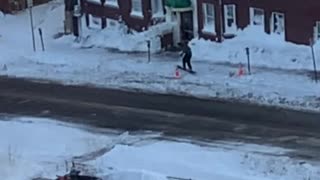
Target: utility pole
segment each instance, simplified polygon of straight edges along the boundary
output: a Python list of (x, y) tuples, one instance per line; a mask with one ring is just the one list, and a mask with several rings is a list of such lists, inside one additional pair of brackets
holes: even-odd
[(147, 40), (148, 56), (148, 63), (152, 62), (151, 61), (151, 50), (150, 52), (151, 44), (151, 40)]
[(219, 5), (220, 11), (219, 15), (220, 23), (220, 41), (222, 42), (224, 38), (223, 37), (223, 26), (224, 24), (222, 16), (223, 10), (223, 5), (222, 0), (219, 0)]
[(30, 18), (30, 22), (31, 30), (32, 37), (33, 49), (35, 53), (36, 51), (35, 37), (34, 32), (33, 17), (32, 9), (33, 5), (33, 0), (28, 0), (28, 5)]
[(313, 39), (311, 37), (310, 40), (310, 44), (312, 55), (314, 70), (315, 81), (317, 84), (318, 80), (318, 76), (317, 72), (316, 59), (314, 49), (314, 43), (315, 43)]

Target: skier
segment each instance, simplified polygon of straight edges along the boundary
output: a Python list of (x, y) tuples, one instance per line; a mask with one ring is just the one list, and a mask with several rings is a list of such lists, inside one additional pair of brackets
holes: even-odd
[(185, 69), (186, 71), (186, 64), (188, 65), (189, 71), (192, 71), (192, 67), (191, 62), (192, 53), (191, 49), (188, 44), (188, 42), (184, 42), (183, 44), (182, 42), (182, 53), (181, 51), (180, 56), (182, 55), (183, 57), (182, 62), (184, 71)]

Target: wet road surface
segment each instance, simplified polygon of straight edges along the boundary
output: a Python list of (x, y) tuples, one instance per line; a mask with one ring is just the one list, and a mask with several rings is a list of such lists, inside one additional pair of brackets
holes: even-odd
[(56, 83), (38, 82), (14, 78), (0, 77), (0, 111), (4, 116), (12, 114), (17, 115), (57, 118), (61, 120), (91, 125), (96, 127), (109, 128), (134, 131), (145, 130), (160, 131), (169, 136), (180, 137), (191, 137), (197, 139), (212, 141), (217, 140), (228, 140), (252, 143), (273, 145), (295, 149), (289, 156), (305, 159), (320, 160), (320, 114), (309, 112), (301, 112), (284, 109), (252, 105), (241, 102), (231, 101), (224, 101), (217, 99), (207, 100), (173, 95), (151, 94), (98, 88), (86, 86), (67, 86)]

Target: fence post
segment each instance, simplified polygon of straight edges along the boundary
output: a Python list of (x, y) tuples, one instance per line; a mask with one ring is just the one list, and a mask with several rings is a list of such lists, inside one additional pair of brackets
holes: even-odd
[(250, 58), (250, 51), (249, 47), (246, 47), (247, 63), (249, 76), (250, 74), (251, 76), (251, 71)]
[(33, 48), (34, 52), (36, 52), (36, 48), (35, 39), (34, 30), (33, 25), (34, 27), (33, 20), (33, 15), (32, 8), (32, 4), (29, 4), (29, 10), (30, 22), (31, 30), (32, 40)]
[(151, 51), (150, 53), (151, 49), (150, 51), (151, 45), (151, 41), (149, 40), (147, 40), (148, 56), (148, 63), (150, 63), (151, 59)]
[(314, 42), (312, 38), (310, 38), (310, 44), (312, 55), (313, 62), (314, 72), (315, 79), (316, 83), (318, 82), (318, 78), (317, 71), (316, 61), (314, 49)]
[(39, 31), (39, 35), (41, 40), (42, 51), (45, 51), (43, 38), (42, 29), (40, 28), (37, 30)]

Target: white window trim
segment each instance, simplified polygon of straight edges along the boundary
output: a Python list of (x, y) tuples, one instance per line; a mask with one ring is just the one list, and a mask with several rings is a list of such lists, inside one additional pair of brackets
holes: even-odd
[(118, 0), (106, 0), (105, 3), (106, 6), (119, 7)]
[[(237, 29), (238, 29), (237, 26), (236, 8), (236, 5), (232, 4), (225, 4), (224, 7), (224, 26), (225, 32), (223, 33), (227, 34), (231, 34), (236, 33)], [(231, 6), (233, 11), (233, 17), (232, 17), (234, 21), (234, 28), (227, 27), (229, 26), (227, 25), (228, 23), (227, 11), (229, 6)]]
[[(151, 0), (151, 8), (152, 16), (153, 18), (164, 17), (164, 15), (163, 4), (161, 0)], [(155, 3), (157, 3), (157, 6), (160, 8), (158, 9), (157, 10), (155, 13), (154, 9), (156, 5)]]
[(272, 12), (271, 15), (271, 19), (270, 23), (271, 27), (270, 30), (271, 28), (271, 33), (273, 34), (277, 34), (275, 33), (274, 32), (274, 16), (275, 14), (279, 14), (283, 15), (284, 19), (283, 18), (284, 23), (283, 21), (284, 25), (284, 30), (282, 34), (280, 35), (284, 37), (285, 37), (286, 26), (285, 25), (285, 13), (276, 12)]
[[(258, 10), (263, 12), (264, 13), (265, 13), (264, 9), (252, 7), (250, 7), (250, 25), (255, 26), (257, 26), (253, 24), (254, 20), (253, 22), (254, 18), (254, 10)], [(263, 15), (263, 19), (262, 24), (263, 22), (262, 26), (265, 27), (265, 20), (264, 22), (265, 15)]]
[[(203, 27), (201, 31), (204, 33), (209, 34), (216, 35), (216, 25), (215, 8), (214, 4), (208, 3), (204, 3), (202, 4), (203, 18)], [(212, 26), (207, 24), (206, 20), (207, 18), (207, 10), (206, 6), (208, 5), (212, 5), (213, 7), (213, 22)]]
[(138, 0), (140, 1), (141, 11), (134, 11), (133, 5), (133, 1), (134, 1), (136, 0), (131, 0), (131, 4), (132, 4), (131, 8), (131, 12), (130, 15), (133, 16), (139, 17), (142, 18), (144, 17), (143, 13), (142, 0)]

